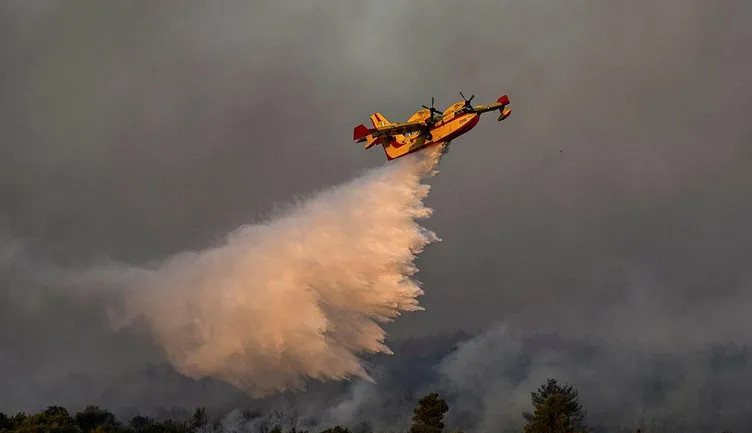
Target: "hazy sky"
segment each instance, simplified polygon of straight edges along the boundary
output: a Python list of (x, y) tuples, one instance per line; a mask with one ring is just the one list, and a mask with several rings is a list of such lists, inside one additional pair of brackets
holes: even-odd
[[(265, 220), (282, 206), (385, 163), (381, 149), (364, 150), (350, 140), (353, 127), (378, 109), (393, 121), (403, 120), (434, 95), (440, 107), (455, 101), (460, 90), (484, 104), (509, 93), (514, 114), (500, 124), (491, 115), (451, 146), (426, 202), (436, 213), (424, 224), (442, 238), (418, 259), (425, 312), (406, 314), (387, 329), (394, 340), (467, 331), (469, 340), (447, 359), (421, 362), (456, 399), (456, 413), (466, 410), (479, 432), (520, 417), (517, 409), (549, 372), (577, 384), (593, 418), (628, 424), (654, 416), (683, 427), (739, 428), (752, 424), (752, 314), (752, 56), (752, 5), (745, 1), (643, 0), (616, 3), (584, 0), (311, 2), (285, 0), (276, 2), (181, 2), (9, 1), (0, 8), (0, 357), (0, 411), (29, 410), (57, 402), (73, 405), (96, 403), (144, 408), (203, 404), (204, 400), (230, 405), (242, 398), (226, 385), (191, 384), (162, 370), (163, 356), (140, 336), (109, 331), (102, 309), (28, 282), (49, 266), (71, 269), (105, 261), (143, 265), (183, 250), (205, 248), (242, 224)], [(511, 376), (497, 365), (528, 365)], [(396, 349), (394, 365), (411, 365)], [(369, 412), (364, 404), (340, 419)]]

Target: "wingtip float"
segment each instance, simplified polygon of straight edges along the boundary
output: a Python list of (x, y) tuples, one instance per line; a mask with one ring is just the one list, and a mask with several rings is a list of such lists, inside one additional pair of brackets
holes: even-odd
[(421, 110), (414, 113), (405, 123), (391, 123), (378, 111), (370, 116), (373, 128), (369, 128), (362, 124), (355, 127), (353, 133), (353, 140), (359, 143), (365, 143), (364, 148), (368, 149), (377, 144), (382, 144), (388, 160), (395, 159), (427, 147), (438, 144), (447, 144), (472, 129), (478, 122), (481, 114), (495, 110), (499, 111), (498, 122), (506, 119), (511, 113), (508, 95), (502, 95), (494, 104), (473, 106), (471, 102), (475, 95), (467, 98), (460, 92), (463, 100), (452, 104), (442, 112), (434, 108), (434, 98), (432, 98), (430, 107), (423, 105)]

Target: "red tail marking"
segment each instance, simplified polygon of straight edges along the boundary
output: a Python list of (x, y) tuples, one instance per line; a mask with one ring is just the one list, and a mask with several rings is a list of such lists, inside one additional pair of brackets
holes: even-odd
[(507, 105), (510, 103), (509, 99), (507, 95), (503, 95), (496, 101), (499, 103), (503, 105)]
[(371, 133), (371, 130), (364, 125), (360, 124), (354, 128), (353, 135), (353, 140), (359, 140), (364, 139), (367, 135)]

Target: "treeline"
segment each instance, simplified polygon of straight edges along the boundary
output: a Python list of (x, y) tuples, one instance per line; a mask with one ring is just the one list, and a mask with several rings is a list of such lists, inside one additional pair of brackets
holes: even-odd
[[(137, 416), (124, 423), (120, 421), (110, 412), (96, 406), (90, 406), (72, 415), (64, 407), (52, 406), (41, 412), (34, 414), (19, 413), (10, 417), (0, 412), (0, 433), (218, 433), (222, 431), (222, 426), (219, 420), (210, 421), (202, 407), (196, 410), (190, 420), (184, 421), (167, 420), (159, 421), (147, 417)], [(522, 414), (525, 421), (524, 433), (584, 433), (590, 431), (585, 422), (585, 411), (579, 401), (577, 391), (570, 385), (560, 385), (555, 379), (550, 379), (531, 394), (533, 410)], [(448, 403), (435, 392), (421, 398), (413, 412), (412, 422), (408, 433), (444, 433), (444, 417), (449, 409)], [(335, 426), (313, 433), (349, 433), (348, 428), (341, 426)], [(266, 433), (310, 433), (293, 429), (287, 432), (283, 432), (280, 427), (272, 427)]]
[(189, 423), (172, 420), (158, 421), (151, 418), (142, 416), (136, 416), (123, 425), (111, 412), (96, 406), (89, 406), (72, 416), (65, 408), (58, 406), (50, 406), (44, 411), (29, 415), (22, 412), (10, 417), (0, 412), (0, 433), (164, 433), (197, 433), (207, 430), (208, 424), (204, 409), (197, 409)]

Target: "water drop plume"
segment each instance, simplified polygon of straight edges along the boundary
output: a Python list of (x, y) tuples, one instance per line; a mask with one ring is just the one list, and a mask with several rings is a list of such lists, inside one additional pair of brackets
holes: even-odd
[(305, 379), (338, 380), (357, 378), (371, 380), (359, 356), (365, 353), (389, 353), (382, 324), (405, 312), (419, 310), (417, 297), (424, 292), (414, 278), (416, 254), (437, 237), (417, 223), (432, 213), (422, 202), (430, 189), (421, 180), (434, 173), (441, 149), (433, 149), (392, 162), (348, 183), (321, 191), (267, 222), (244, 226), (229, 234), (223, 244), (201, 251), (177, 254), (152, 269), (131, 269), (130, 275), (136, 275), (126, 298), (123, 313), (117, 320), (119, 326), (144, 326), (165, 352), (168, 359), (181, 373), (195, 378), (212, 377), (227, 381), (257, 397), (305, 386)]

